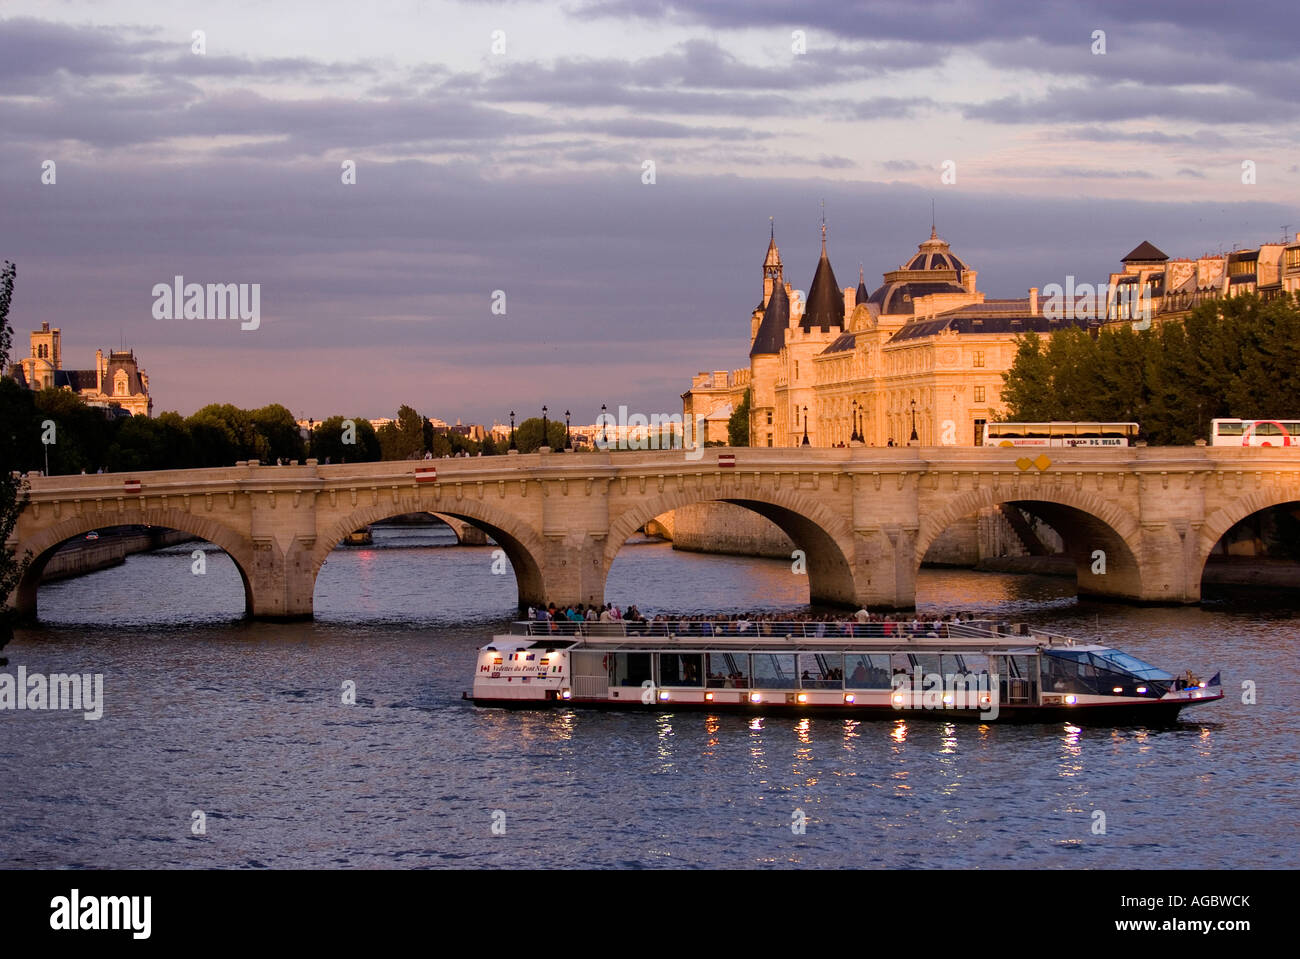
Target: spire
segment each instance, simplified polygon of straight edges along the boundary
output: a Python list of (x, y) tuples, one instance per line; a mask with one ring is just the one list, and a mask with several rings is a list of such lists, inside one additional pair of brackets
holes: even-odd
[(836, 280), (826, 252), (826, 231), (823, 201), (821, 254), (808, 295), (806, 309), (799, 323), (801, 329), (821, 328), (824, 333), (833, 327), (844, 328), (844, 297)]
[(934, 201), (932, 197), (932, 230), (930, 239), (938, 239), (936, 226), (935, 209)]
[(864, 272), (860, 263), (860, 270), (859, 283), (857, 287), (855, 298), (855, 305), (861, 305), (867, 302), (869, 298), (869, 293), (865, 287)]
[(770, 240), (764, 262), (764, 274), (765, 280), (769, 278), (780, 282), (783, 275), (783, 266), (774, 236), (774, 218), (770, 217)]

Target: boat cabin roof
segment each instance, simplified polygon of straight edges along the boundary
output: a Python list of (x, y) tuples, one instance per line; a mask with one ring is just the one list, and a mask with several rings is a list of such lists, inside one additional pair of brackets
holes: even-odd
[(912, 632), (910, 623), (894, 623), (889, 633), (882, 622), (775, 622), (713, 621), (583, 623), (564, 621), (523, 621), (512, 624), (511, 634), (495, 636), (488, 650), (507, 651), (526, 649), (586, 649), (642, 651), (666, 650), (791, 651), (985, 651), (1032, 654), (1043, 648), (1061, 646), (1081, 650), (1099, 650), (1107, 647), (1076, 644), (1073, 639), (1019, 624), (984, 622), (957, 623), (947, 622), (921, 624), (925, 632)]

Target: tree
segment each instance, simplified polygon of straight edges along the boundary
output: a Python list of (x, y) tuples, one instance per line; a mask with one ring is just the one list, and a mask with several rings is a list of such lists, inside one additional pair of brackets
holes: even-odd
[[(6, 452), (5, 463), (0, 470), (0, 649), (4, 648), (12, 638), (16, 612), (9, 607), (8, 600), (23, 576), (30, 561), (30, 555), (18, 557), (16, 552), (5, 546), (27, 502), (26, 494)], [(0, 374), (7, 370), (12, 339), (8, 317), (17, 267), (6, 260), (0, 272)], [(5, 444), (7, 449), (14, 449), (24, 424), (11, 418), (14, 411), (21, 411), (21, 405), (14, 402), (0, 403), (0, 438), (12, 441), (14, 445)], [(17, 384), (12, 384), (6, 392), (17, 390)], [(0, 658), (0, 666), (8, 662)]]
[(750, 415), (752, 390), (747, 388), (743, 399), (733, 412), (728, 422), (728, 431), (729, 445), (737, 447), (748, 447), (750, 443), (751, 429), (750, 424)]
[(300, 460), (304, 458), (303, 443), (299, 427), (292, 413), (281, 404), (272, 404), (250, 412), (250, 417), (258, 432), (267, 442), (267, 461), (282, 460), (287, 463), (292, 460)]
[[(344, 416), (332, 416), (316, 425), (310, 439), (310, 455), (323, 464), (328, 460), (332, 464), (344, 462), (370, 462), (382, 460), (383, 456), (379, 438), (368, 420), (360, 417), (350, 417), (352, 428), (346, 427)], [(344, 443), (344, 439), (351, 439), (352, 443)]]
[(1142, 425), (1142, 435), (1155, 445), (1180, 445), (1207, 437), (1210, 419), (1224, 417), (1260, 419), (1291, 416), (1300, 387), (1300, 304), (1289, 294), (1264, 302), (1251, 295), (1203, 302), (1180, 322), (1167, 322), (1155, 329), (1137, 332), (1127, 325), (1104, 328), (1094, 337), (1076, 328), (1055, 331), (1045, 340), (1032, 332), (1020, 339), (1014, 362), (1006, 374), (1003, 395), (1008, 419), (1026, 421), (1135, 421)]
[(383, 460), (403, 460), (421, 457), (426, 449), (424, 429), (424, 418), (408, 405), (402, 405), (399, 409), (396, 421), (386, 425), (379, 430), (378, 434)]
[(259, 431), (251, 413), (228, 404), (212, 404), (202, 408), (185, 421), (193, 438), (196, 457), (195, 466), (207, 467), (228, 466), (237, 461), (255, 459), (264, 464), (268, 462), (270, 455), (270, 444)]
[(516, 429), (516, 443), (520, 454), (534, 452), (543, 445), (547, 445), (553, 450), (559, 450), (563, 448), (565, 433), (564, 424), (553, 419), (548, 420), (547, 434), (549, 442), (543, 444), (542, 439), (542, 418), (535, 417), (524, 420)]

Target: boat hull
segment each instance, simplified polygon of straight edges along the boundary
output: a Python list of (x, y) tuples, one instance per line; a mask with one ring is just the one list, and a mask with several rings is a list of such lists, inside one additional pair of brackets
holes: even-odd
[(496, 699), (466, 695), (477, 707), (527, 709), (570, 708), (624, 710), (664, 713), (689, 711), (752, 716), (815, 717), (879, 721), (916, 720), (922, 721), (1012, 724), (1052, 724), (1065, 722), (1083, 726), (1169, 725), (1177, 722), (1181, 711), (1187, 707), (1217, 701), (1222, 695), (1189, 700), (1168, 701), (1154, 700), (1145, 703), (1097, 704), (1085, 706), (1029, 705), (1000, 705), (996, 717), (986, 718), (979, 709), (923, 709), (868, 705), (819, 705), (774, 703), (674, 702), (671, 706), (655, 703), (643, 704), (635, 700), (618, 701), (597, 699)]

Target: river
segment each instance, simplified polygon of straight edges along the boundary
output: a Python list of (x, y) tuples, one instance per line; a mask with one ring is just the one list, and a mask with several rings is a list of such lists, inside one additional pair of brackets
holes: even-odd
[[(0, 711), (0, 865), (8, 867), (903, 867), (1296, 868), (1300, 863), (1297, 835), (1297, 608), (1244, 599), (1192, 608), (1149, 608), (1076, 600), (1071, 579), (923, 569), (917, 599), (921, 609), (984, 611), (1106, 641), (1173, 671), (1223, 672), (1226, 699), (1188, 712), (1176, 728), (1160, 730), (738, 717), (691, 713), (626, 714), (578, 710), (519, 712), (479, 709), (460, 699), (471, 683), (475, 649), (514, 615), (514, 576), (493, 572), (493, 547), (459, 547), (444, 527), (380, 527), (373, 547), (336, 549), (317, 580), (315, 621), (284, 624), (244, 622), (240, 576), (224, 553), (204, 546), (202, 575), (195, 575), (194, 544), (128, 557), (125, 565), (41, 588), (39, 625), (18, 631), (5, 671), (102, 673), (105, 714), (96, 722), (70, 712)], [(627, 544), (611, 572), (607, 596), (650, 612), (800, 608), (807, 600), (807, 582), (784, 561), (684, 554), (653, 540)], [(1243, 703), (1243, 683), (1255, 683), (1256, 703)], [(349, 683), (355, 686), (355, 705), (342, 702)]]

